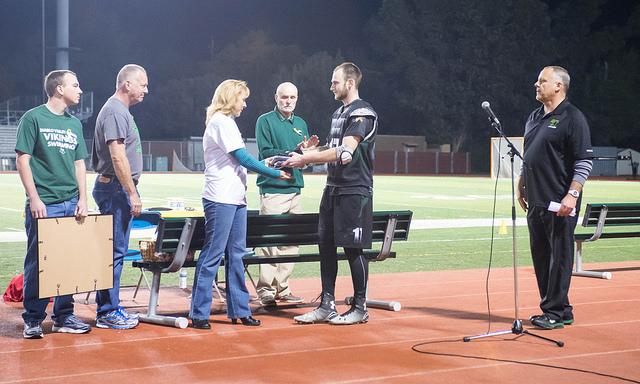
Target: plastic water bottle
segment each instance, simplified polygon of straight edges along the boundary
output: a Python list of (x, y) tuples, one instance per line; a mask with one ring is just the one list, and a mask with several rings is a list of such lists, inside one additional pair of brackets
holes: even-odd
[(181, 267), (179, 274), (179, 288), (184, 289), (188, 288), (187, 287), (187, 273), (186, 269), (182, 268)]

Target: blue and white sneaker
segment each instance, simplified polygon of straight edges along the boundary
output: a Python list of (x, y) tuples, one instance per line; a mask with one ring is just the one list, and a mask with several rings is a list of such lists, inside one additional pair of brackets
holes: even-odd
[(96, 327), (106, 329), (130, 329), (136, 327), (138, 324), (138, 320), (125, 317), (120, 311), (116, 309), (106, 313), (97, 317), (96, 322)]
[(24, 339), (41, 339), (44, 335), (42, 327), (42, 323), (38, 321), (32, 322), (25, 322), (24, 326), (23, 335)]
[(54, 321), (52, 328), (52, 332), (68, 333), (79, 334), (86, 333), (90, 332), (91, 328), (89, 324), (82, 321), (73, 314), (68, 316), (61, 322)]
[(138, 320), (139, 318), (139, 314), (137, 313), (128, 313), (125, 308), (120, 306), (119, 308), (118, 306), (118, 310), (125, 318), (129, 319)]

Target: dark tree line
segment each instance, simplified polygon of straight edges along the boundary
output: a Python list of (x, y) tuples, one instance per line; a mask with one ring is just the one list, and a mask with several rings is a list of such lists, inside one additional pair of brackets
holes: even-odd
[[(245, 137), (253, 137), (255, 118), (274, 107), (273, 94), (278, 83), (292, 80), (300, 89), (300, 99), (296, 112), (306, 119), (312, 132), (325, 138), (331, 113), (337, 105), (328, 89), (332, 67), (344, 60), (354, 60), (366, 74), (360, 95), (374, 104), (380, 115), (380, 134), (424, 134), (429, 144), (450, 143), (455, 151), (471, 151), (475, 171), (488, 171), (489, 137), (493, 134), (479, 103), (488, 99), (509, 135), (522, 135), (524, 118), (537, 106), (533, 85), (542, 66), (553, 64), (565, 66), (573, 76), (569, 98), (585, 112), (591, 124), (594, 145), (640, 148), (640, 16), (640, 6), (632, 1), (592, 0), (576, 1), (506, 0), (501, 2), (421, 0), (294, 2), (279, 1), (265, 6), (283, 6), (281, 20), (272, 23), (254, 9), (242, 1), (225, 15), (226, 2), (160, 2), (171, 18), (161, 18), (160, 10), (148, 9), (150, 22), (141, 30), (110, 2), (71, 0), (71, 41), (82, 50), (72, 53), (72, 66), (79, 74), (83, 88), (95, 91), (97, 109), (113, 91), (115, 73), (123, 63), (136, 62), (149, 69), (152, 94), (133, 111), (145, 139), (179, 138), (202, 135), (205, 109), (217, 84), (228, 77), (247, 80), (252, 91), (246, 110), (238, 121)], [(37, 14), (32, 33), (24, 36), (27, 46), (21, 47), (8, 40), (1, 44), (21, 52), (0, 61), (0, 97), (15, 95), (34, 88), (35, 76), (14, 76), (17, 67), (38, 75), (38, 62), (23, 57), (37, 57)], [(144, 2), (123, 2), (134, 13), (146, 10)], [(226, 21), (224, 31), (210, 29), (217, 19)], [(298, 22), (287, 30), (286, 19)], [(84, 126), (90, 133), (94, 121)]]

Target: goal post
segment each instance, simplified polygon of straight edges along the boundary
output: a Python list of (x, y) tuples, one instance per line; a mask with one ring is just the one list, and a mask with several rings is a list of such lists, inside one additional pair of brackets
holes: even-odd
[[(497, 177), (500, 178), (510, 178), (511, 176), (510, 156), (508, 154), (509, 149), (508, 144), (502, 137), (492, 137), (490, 145), (491, 177), (493, 179)], [(524, 137), (507, 137), (514, 145), (518, 151), (522, 154), (523, 152)], [(517, 155), (514, 159), (514, 173), (517, 178), (520, 174), (522, 165), (522, 161)]]

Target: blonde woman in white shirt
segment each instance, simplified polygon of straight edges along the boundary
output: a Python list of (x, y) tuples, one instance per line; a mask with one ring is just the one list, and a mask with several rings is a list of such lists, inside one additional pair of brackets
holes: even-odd
[(195, 273), (190, 314), (193, 328), (210, 329), (209, 317), (211, 313), (212, 293), (212, 285), (223, 256), (226, 255), (225, 266), (225, 278), (227, 286), (227, 316), (235, 324), (240, 320), (241, 324), (248, 326), (260, 326), (260, 321), (252, 317), (249, 305), (250, 296), (245, 284), (242, 258), (246, 249), (246, 225), (247, 221), (246, 196), (246, 177), (248, 169), (272, 178), (290, 179), (290, 175), (283, 171), (270, 168), (253, 158), (247, 151), (235, 120), (246, 106), (246, 100), (251, 92), (244, 81), (230, 79), (224, 81), (216, 88), (211, 103), (206, 110), (206, 128), (203, 138), (205, 168), (205, 184), (202, 196), (205, 215), (206, 239), (198, 260)]

